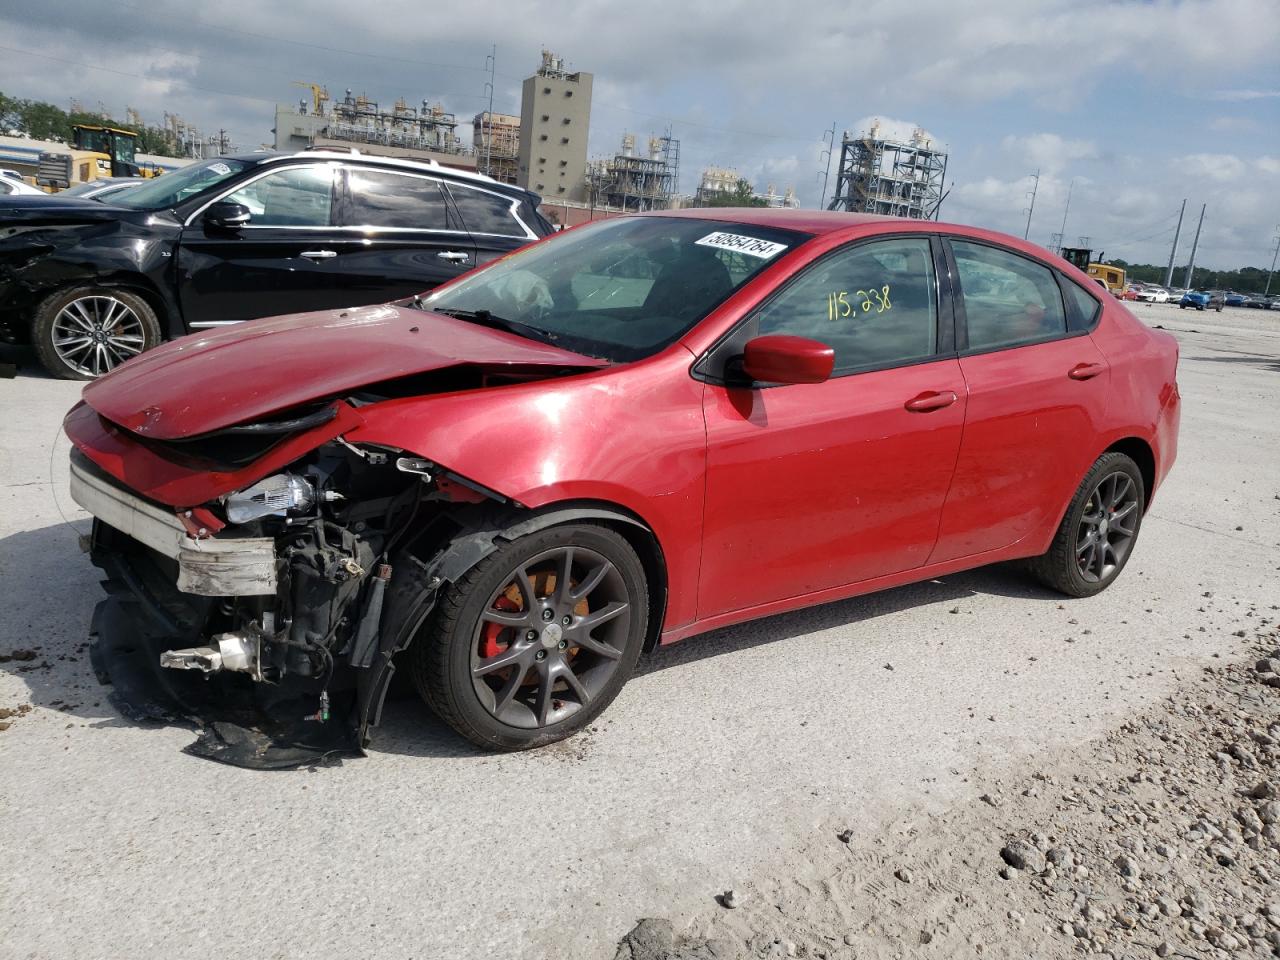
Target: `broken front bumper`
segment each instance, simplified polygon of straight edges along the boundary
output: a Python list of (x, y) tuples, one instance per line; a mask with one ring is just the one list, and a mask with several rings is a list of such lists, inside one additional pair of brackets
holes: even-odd
[(116, 530), (178, 563), (177, 588), (182, 592), (211, 597), (230, 596), (270, 596), (278, 589), (274, 540), (267, 538), (192, 538), (177, 515), (130, 493), (110, 482), (82, 455), (72, 455), (70, 490), (73, 499), (89, 513)]

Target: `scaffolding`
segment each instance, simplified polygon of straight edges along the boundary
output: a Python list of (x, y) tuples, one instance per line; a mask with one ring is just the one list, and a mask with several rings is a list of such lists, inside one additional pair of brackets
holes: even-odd
[(658, 210), (671, 208), (678, 190), (680, 141), (669, 135), (649, 137), (647, 155), (636, 155), (635, 136), (629, 133), (623, 136), (621, 151), (611, 158), (592, 162), (588, 165), (587, 182), (592, 205), (602, 205), (627, 210)]
[(349, 88), (343, 99), (335, 101), (327, 112), (323, 110), (324, 100), (314, 97), (313, 108), (321, 108), (320, 115), (329, 119), (327, 124), (319, 133), (327, 138), (347, 142), (377, 144), (390, 147), (451, 153), (462, 153), (462, 146), (455, 132), (458, 125), (455, 115), (424, 99), (419, 107), (410, 107), (403, 98), (398, 99), (390, 111), (380, 109), (379, 104), (363, 95), (355, 96)]
[(854, 138), (846, 131), (843, 137), (837, 184), (829, 209), (921, 219), (935, 219), (942, 201), (947, 159), (946, 152), (935, 147), (931, 138), (920, 128), (915, 128), (909, 142), (881, 138), (878, 120), (868, 132)]
[(520, 116), (485, 112), (474, 115), (472, 124), (473, 130), (473, 149), (482, 172), (500, 181), (515, 184), (517, 175), (520, 129)]

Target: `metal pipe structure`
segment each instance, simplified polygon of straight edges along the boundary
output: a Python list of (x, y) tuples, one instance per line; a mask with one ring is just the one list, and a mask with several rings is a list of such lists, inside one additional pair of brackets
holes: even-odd
[(1031, 224), (1035, 201), (1038, 190), (1038, 184), (1040, 177), (1040, 170), (1037, 168), (1036, 174), (1032, 175), (1033, 183), (1033, 189), (1030, 195), (1030, 204), (1027, 210), (1027, 217), (1026, 226), (1024, 232), (1024, 240), (1029, 239), (1029, 232)]
[(1194, 238), (1190, 258), (1184, 279), (1184, 287), (1189, 290), (1192, 289), (1192, 281), (1198, 242), (1205, 214), (1207, 204), (1203, 204), (1200, 216)]
[(1264, 293), (1264, 297), (1269, 295), (1272, 277), (1275, 271), (1277, 263), (1277, 259), (1280, 258), (1280, 224), (1277, 227), (1277, 235), (1275, 239), (1276, 244), (1273, 253), (1273, 261), (1268, 276)]
[(1171, 286), (1174, 267), (1184, 213), (1187, 200), (1184, 198), (1180, 211), (1176, 229), (1164, 282), (1164, 286), (1167, 288)]

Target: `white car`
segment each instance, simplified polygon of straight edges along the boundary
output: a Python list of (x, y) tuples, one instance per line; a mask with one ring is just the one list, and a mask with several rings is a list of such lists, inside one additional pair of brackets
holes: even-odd
[(1157, 285), (1150, 284), (1146, 285), (1135, 285), (1134, 289), (1137, 301), (1149, 303), (1165, 303), (1169, 302), (1170, 296), (1169, 292), (1164, 288)]
[(0, 176), (0, 196), (17, 195), (46, 195), (44, 191), (28, 184), (21, 180), (6, 176)]

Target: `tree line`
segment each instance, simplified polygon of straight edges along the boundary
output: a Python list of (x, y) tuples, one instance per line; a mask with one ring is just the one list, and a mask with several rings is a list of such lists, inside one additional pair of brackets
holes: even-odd
[[(1245, 267), (1232, 270), (1218, 270), (1196, 267), (1192, 279), (1195, 289), (1216, 289), (1261, 294), (1265, 288), (1268, 275), (1268, 269), (1255, 267)], [(1121, 259), (1114, 259), (1108, 262), (1125, 269), (1127, 281), (1162, 284), (1168, 265), (1130, 264)], [(1181, 287), (1186, 274), (1186, 264), (1174, 267), (1173, 285)]]
[(70, 112), (48, 102), (10, 97), (0, 91), (0, 132), (7, 133), (14, 131), (33, 139), (71, 143), (73, 138), (72, 126), (77, 125), (107, 125), (138, 134), (137, 152), (178, 158), (185, 155), (173, 132), (162, 127), (124, 123), (104, 114), (82, 111)]

